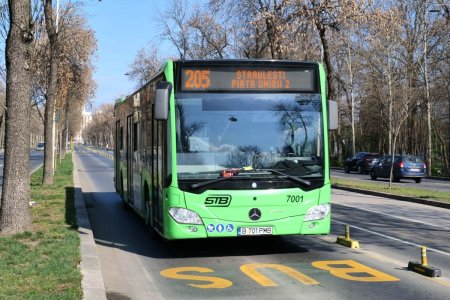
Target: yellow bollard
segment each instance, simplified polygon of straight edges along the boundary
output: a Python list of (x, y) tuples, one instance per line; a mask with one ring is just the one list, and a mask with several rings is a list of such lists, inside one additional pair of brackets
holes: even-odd
[(428, 264), (427, 255), (427, 247), (423, 246), (421, 246), (421, 262), (414, 261), (410, 261), (408, 264), (408, 270), (410, 270), (419, 274), (430, 277), (441, 277), (441, 270), (438, 268), (433, 266), (429, 266)]
[(360, 248), (359, 243), (359, 242), (350, 238), (350, 226), (347, 224), (345, 228), (345, 237), (340, 236), (338, 237), (337, 238), (336, 243), (340, 244), (347, 247), (354, 248)]
[(427, 266), (428, 264), (426, 250), (428, 249), (424, 246), (422, 246), (421, 249), (421, 262), (423, 266)]

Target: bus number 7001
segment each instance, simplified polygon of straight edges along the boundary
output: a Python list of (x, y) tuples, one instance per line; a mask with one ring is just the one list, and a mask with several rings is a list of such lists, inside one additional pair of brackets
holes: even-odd
[(287, 195), (287, 202), (294, 203), (298, 203), (303, 202), (303, 196), (297, 195)]

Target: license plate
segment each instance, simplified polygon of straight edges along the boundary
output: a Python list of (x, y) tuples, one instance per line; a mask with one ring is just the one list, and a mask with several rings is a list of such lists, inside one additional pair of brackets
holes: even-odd
[(239, 227), (237, 231), (237, 234), (240, 236), (245, 236), (264, 235), (272, 235), (273, 233), (272, 227)]
[(410, 171), (413, 172), (418, 172), (421, 170), (417, 168), (411, 168)]

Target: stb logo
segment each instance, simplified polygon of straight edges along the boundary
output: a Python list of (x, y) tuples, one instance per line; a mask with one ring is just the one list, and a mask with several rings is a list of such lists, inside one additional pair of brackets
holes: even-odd
[(229, 195), (211, 195), (206, 198), (204, 204), (206, 205), (204, 206), (215, 207), (227, 207), (230, 205), (231, 201), (231, 196)]

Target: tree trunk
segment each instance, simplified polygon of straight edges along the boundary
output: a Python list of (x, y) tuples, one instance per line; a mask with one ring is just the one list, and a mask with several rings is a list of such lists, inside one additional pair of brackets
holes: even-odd
[(330, 50), (328, 42), (326, 35), (326, 27), (317, 20), (316, 20), (315, 24), (318, 31), (322, 46), (323, 52), (323, 62), (326, 68), (327, 82), (327, 87), (328, 91), (327, 98), (330, 100), (336, 101), (336, 93), (333, 80), (334, 78), (334, 70), (333, 65), (331, 61), (331, 57)]
[(49, 38), (50, 46), (50, 66), (49, 83), (47, 89), (47, 96), (45, 110), (45, 125), (44, 132), (45, 146), (46, 144), (44, 155), (44, 166), (43, 185), (49, 185), (53, 184), (54, 166), (54, 137), (53, 124), (54, 120), (56, 96), (57, 82), (57, 54), (58, 48), (57, 31), (54, 26), (53, 17), (52, 0), (46, 0), (44, 10), (45, 14), (46, 30)]
[(30, 193), (29, 161), (30, 157), (30, 115), (31, 87), (30, 58), (33, 39), (30, 0), (9, 0), (10, 27), (6, 43), (6, 103), (7, 107), (6, 120), (6, 137), (2, 199), (0, 214), (0, 234), (13, 234), (28, 230), (31, 225), (29, 209)]

